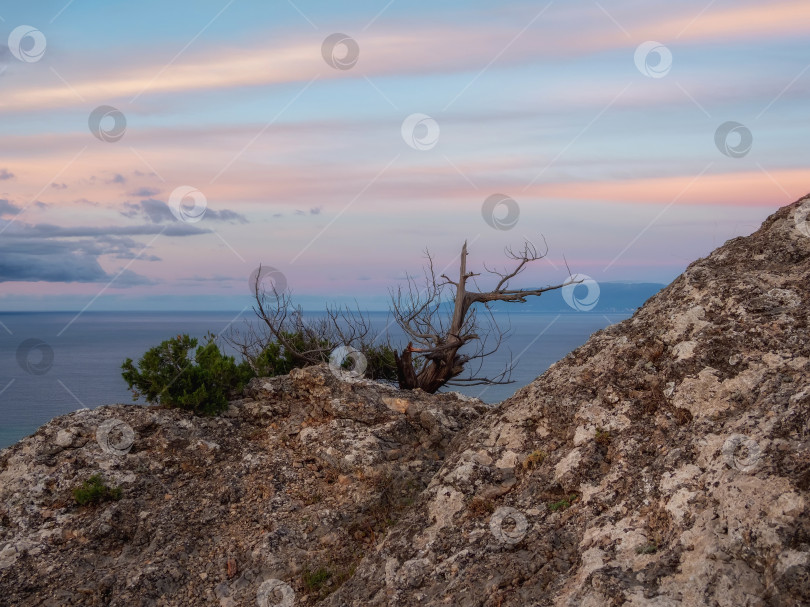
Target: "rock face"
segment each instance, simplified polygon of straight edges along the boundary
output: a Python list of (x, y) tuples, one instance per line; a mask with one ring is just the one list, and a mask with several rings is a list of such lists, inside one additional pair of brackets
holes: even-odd
[[(430, 481), (453, 437), (487, 410), (482, 403), (454, 395), (403, 393), (366, 381), (339, 381), (326, 366), (295, 371), (289, 376), (251, 381), (242, 400), (233, 403), (222, 418), (199, 418), (180, 411), (121, 405), (80, 411), (56, 419), (0, 454), (0, 605), (90, 606), (241, 605), (312, 604), (351, 574), (356, 565)], [(79, 508), (71, 490), (98, 473), (108, 486), (121, 488), (121, 498)]]
[[(459, 440), (416, 504), (326, 604), (338, 605), (547, 605), (570, 606), (636, 605), (777, 606), (810, 604), (810, 231), (803, 219), (810, 208), (810, 197), (778, 211), (751, 237), (733, 239), (688, 269), (628, 320), (600, 332), (476, 424)], [(515, 482), (503, 493), (500, 479), (511, 474)]]
[[(255, 380), (222, 419), (196, 418), (180, 412), (133, 406), (106, 407), (60, 417), (0, 455), (0, 601), (13, 605), (329, 605), (334, 607), (435, 605), (504, 606), (702, 605), (709, 606), (809, 605), (810, 594), (810, 197), (777, 211), (753, 236), (734, 239), (690, 267), (628, 320), (604, 330), (495, 409), (455, 396), (400, 392), (365, 382), (340, 382), (325, 368), (306, 369), (282, 378)], [(96, 472), (122, 491), (121, 499), (79, 508), (70, 490)]]

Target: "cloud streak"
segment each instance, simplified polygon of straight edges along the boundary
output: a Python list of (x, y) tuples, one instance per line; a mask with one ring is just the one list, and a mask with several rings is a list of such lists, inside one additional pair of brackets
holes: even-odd
[[(99, 258), (153, 261), (160, 261), (160, 257), (144, 253), (144, 245), (129, 237), (162, 233), (166, 237), (185, 237), (209, 233), (207, 230), (184, 224), (179, 224), (162, 228), (151, 225), (127, 226), (82, 226), (66, 227), (47, 224), (30, 224), (0, 219), (0, 228), (8, 227), (0, 241), (0, 282), (102, 283), (111, 281), (116, 275), (115, 286), (122, 288), (155, 284), (154, 280), (128, 269), (120, 273), (104, 271)], [(14, 213), (18, 208), (4, 200), (0, 200), (0, 215)]]
[[(131, 218), (138, 217), (146, 220), (154, 224), (159, 224), (167, 222), (178, 222), (176, 218), (167, 204), (162, 201), (150, 198), (142, 200), (138, 203), (124, 203), (124, 210), (120, 212), (125, 216)], [(218, 210), (206, 208), (202, 219), (222, 222), (226, 222), (246, 224), (248, 221), (246, 217), (234, 211), (227, 209)]]
[(0, 217), (7, 216), (12, 216), (16, 215), (23, 210), (6, 199), (0, 199)]
[[(544, 35), (525, 35), (511, 43), (515, 35), (514, 27), (475, 23), (461, 24), (450, 30), (433, 26), (381, 27), (361, 38), (362, 60), (357, 70), (342, 72), (329, 69), (320, 58), (321, 39), (314, 37), (305, 42), (290, 38), (269, 44), (187, 53), (164, 72), (165, 58), (141, 54), (137, 60), (106, 71), (90, 58), (77, 58), (73, 65), (87, 67), (67, 76), (71, 87), (65, 85), (17, 87), (0, 102), (0, 112), (86, 105), (90, 101), (129, 100), (146, 90), (149, 94), (173, 94), (308, 82), (317, 74), (325, 79), (377, 77), (401, 75), (477, 71), (497, 57), (501, 67), (567, 57), (571, 58), (624, 48), (632, 51), (639, 42), (648, 39), (696, 44), (743, 40), (774, 39), (810, 33), (810, 4), (793, 0), (751, 6), (735, 6), (699, 14), (700, 6), (686, 4), (652, 19), (637, 11), (625, 14), (618, 20), (628, 34), (613, 26), (605, 27), (605, 15), (594, 5), (584, 9), (565, 11), (553, 19), (539, 21), (537, 26)], [(572, 29), (577, 29), (578, 36), (568, 35)], [(508, 45), (510, 51), (500, 56)]]
[[(363, 293), (384, 292), (397, 271), (418, 269), (425, 246), (451, 260), (459, 243), (476, 238), (476, 255), (493, 260), (508, 242), (542, 232), (581, 272), (600, 271), (665, 206), (668, 212), (613, 268), (627, 280), (673, 277), (694, 256), (705, 254), (712, 239), (735, 236), (780, 202), (799, 197), (808, 187), (800, 161), (810, 129), (805, 118), (810, 79), (807, 63), (810, 5), (792, 0), (602, 2), (556, 2), (535, 20), (545, 2), (464, 3), (396, 3), (368, 29), (367, 7), (312, 7), (317, 32), (299, 19), (277, 20), (278, 7), (265, 7), (269, 22), (232, 17), (212, 27), (179, 54), (190, 23), (148, 22), (155, 0), (147, 0), (124, 20), (75, 2), (76, 18), (93, 36), (69, 38), (66, 20), (48, 29), (49, 51), (38, 65), (9, 60), (0, 105), (5, 158), (0, 169), (0, 277), (6, 293), (91, 293), (130, 260), (134, 274), (123, 273), (121, 285), (144, 285), (134, 293), (235, 292), (245, 296), (246, 274), (260, 262), (284, 269), (298, 292), (344, 289)], [(349, 70), (331, 69), (320, 55), (323, 38), (338, 27), (355, 37), (361, 49), (358, 65)], [(481, 205), (494, 192), (514, 197), (521, 207), (520, 227), (508, 234), (491, 230), (482, 218)], [(126, 114), (127, 132), (118, 143), (101, 142), (88, 130), (88, 115), (95, 106), (112, 104)], [(647, 78), (633, 61), (637, 45), (655, 39), (671, 48), (675, 63), (665, 79)], [(730, 119), (746, 124), (756, 140), (747, 157), (731, 159), (715, 146), (715, 129)], [(414, 112), (430, 114), (442, 130), (434, 149), (414, 150), (401, 128), (406, 117)], [(169, 196), (184, 185), (198, 190), (207, 202), (202, 222), (190, 224), (174, 219)], [(253, 11), (234, 2), (233, 11)], [(31, 284), (64, 281), (62, 286)]]

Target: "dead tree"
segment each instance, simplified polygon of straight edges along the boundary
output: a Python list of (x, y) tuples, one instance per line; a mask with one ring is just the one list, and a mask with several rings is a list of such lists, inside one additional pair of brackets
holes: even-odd
[[(443, 273), (439, 278), (435, 275), (432, 257), (428, 252), (423, 286), (409, 276), (406, 287), (391, 292), (392, 310), (396, 322), (410, 340), (407, 346), (395, 354), (400, 389), (419, 389), (432, 394), (445, 385), (485, 385), (509, 383), (513, 364), (509, 363), (503, 371), (491, 377), (479, 375), (483, 359), (496, 351), (501, 344), (505, 334), (496, 323), (490, 307), (491, 302), (525, 302), (527, 297), (535, 296), (579, 282), (571, 279), (561, 284), (533, 289), (510, 289), (510, 281), (523, 272), (529, 263), (543, 258), (547, 253), (547, 246), (542, 253), (530, 242), (526, 241), (519, 252), (507, 247), (506, 256), (516, 262), (515, 267), (501, 272), (484, 267), (488, 274), (497, 278), (496, 286), (490, 292), (469, 289), (469, 280), (477, 287), (475, 278), (481, 274), (467, 271), (467, 242), (461, 250), (458, 280), (453, 280)], [(490, 328), (484, 335), (477, 313), (482, 308), (487, 313)], [(479, 367), (464, 377), (460, 377), (473, 364)]]
[(254, 296), (254, 312), (259, 320), (258, 324), (246, 323), (242, 328), (234, 327), (224, 337), (242, 356), (258, 374), (269, 370), (259, 368), (257, 362), (266, 349), (274, 345), (278, 346), (295, 367), (306, 367), (330, 361), (330, 356), (337, 346), (347, 346), (361, 352), (368, 348), (371, 325), (369, 319), (359, 309), (353, 310), (348, 307), (337, 307), (327, 306), (325, 315), (305, 319), (301, 306), (293, 305), (292, 296), (288, 291), (279, 291), (275, 285), (268, 291), (261, 282), (261, 265), (255, 277), (255, 283), (251, 285)]
[[(367, 376), (397, 382), (402, 389), (421, 389), (432, 394), (445, 385), (466, 386), (510, 383), (512, 361), (500, 372), (491, 376), (481, 375), (484, 359), (498, 350), (506, 335), (495, 320), (490, 304), (497, 301), (525, 302), (526, 298), (581, 282), (570, 278), (562, 284), (533, 289), (511, 289), (510, 282), (525, 270), (528, 264), (547, 255), (547, 247), (541, 252), (527, 240), (519, 252), (506, 248), (506, 256), (515, 262), (514, 267), (501, 272), (484, 267), (488, 275), (496, 278), (496, 285), (489, 291), (478, 290), (475, 278), (482, 274), (467, 271), (467, 242), (462, 246), (458, 279), (435, 275), (432, 257), (428, 251), (423, 286), (409, 276), (406, 287), (391, 291), (391, 311), (394, 321), (405, 333), (408, 344), (404, 348), (392, 346), (388, 334), (369, 339), (372, 329), (369, 318), (358, 309), (327, 307), (325, 315), (305, 318), (300, 306), (294, 306), (289, 292), (279, 292), (274, 285), (270, 292), (261, 284), (261, 267), (252, 286), (255, 298), (254, 309), (259, 323), (246, 323), (243, 329), (233, 329), (224, 337), (259, 374), (286, 372), (289, 367), (304, 367), (330, 361), (330, 356), (340, 345), (362, 353), (368, 363)], [(479, 311), (487, 319), (484, 323), (479, 317)], [(469, 289), (470, 280), (476, 289)]]

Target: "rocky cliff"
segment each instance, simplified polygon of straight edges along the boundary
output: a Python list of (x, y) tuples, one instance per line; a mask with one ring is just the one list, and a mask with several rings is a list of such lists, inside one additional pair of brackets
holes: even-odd
[[(0, 454), (0, 603), (14, 605), (250, 605), (268, 606), (578, 605), (810, 605), (810, 340), (808, 318), (810, 267), (810, 196), (773, 214), (754, 235), (732, 240), (696, 263), (628, 320), (600, 332), (495, 409), (457, 396), (401, 392), (362, 381), (342, 381), (324, 368), (303, 369), (283, 378), (255, 380), (223, 418), (197, 418), (181, 412), (131, 406), (104, 407), (60, 417)], [(100, 503), (78, 506), (71, 491), (95, 474), (109, 489)]]

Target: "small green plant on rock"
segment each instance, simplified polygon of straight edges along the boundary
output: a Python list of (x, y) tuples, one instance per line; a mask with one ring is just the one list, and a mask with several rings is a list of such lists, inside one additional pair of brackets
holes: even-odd
[(100, 503), (106, 501), (121, 499), (122, 492), (120, 487), (109, 487), (98, 473), (93, 475), (79, 487), (74, 488), (72, 492), (75, 500), (78, 505), (82, 506)]
[(570, 507), (570, 506), (580, 498), (575, 494), (570, 495), (556, 502), (549, 503), (549, 508), (552, 512), (563, 511)]
[(597, 444), (604, 445), (608, 445), (611, 441), (612, 437), (609, 431), (601, 428), (596, 428), (595, 439), (594, 439)]
[(319, 592), (333, 575), (331, 571), (325, 567), (320, 567), (313, 571), (305, 569), (302, 574), (302, 580), (307, 591), (312, 593)]
[(649, 554), (653, 554), (657, 552), (659, 548), (658, 543), (654, 541), (652, 541), (645, 544), (641, 545), (636, 548), (636, 554), (643, 555)]
[(468, 505), (468, 510), (472, 516), (480, 516), (492, 514), (495, 510), (495, 506), (492, 500), (479, 497), (474, 497)]
[(524, 460), (522, 465), (525, 470), (532, 470), (541, 465), (545, 459), (546, 455), (544, 451), (539, 450), (535, 450)]
[(302, 582), (305, 593), (315, 597), (320, 600), (324, 598), (336, 590), (346, 581), (353, 576), (356, 568), (356, 563), (352, 563), (347, 566), (336, 565), (332, 560), (326, 564), (311, 568), (309, 566), (305, 567), (302, 573)]

